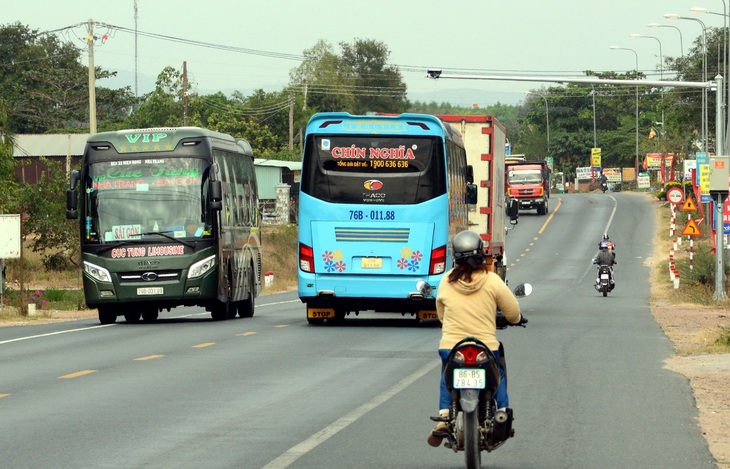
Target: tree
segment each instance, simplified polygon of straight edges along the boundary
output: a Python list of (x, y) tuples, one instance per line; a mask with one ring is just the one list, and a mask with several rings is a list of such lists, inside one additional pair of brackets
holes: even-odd
[(79, 251), (78, 240), (78, 224), (74, 221), (65, 219), (66, 207), (66, 196), (67, 182), (62, 167), (58, 164), (41, 157), (41, 161), (49, 169), (43, 173), (37, 184), (28, 184), (23, 186), (20, 193), (20, 200), (28, 217), (24, 222), (24, 232), (35, 234), (31, 239), (31, 249), (35, 252), (41, 253), (41, 257), (47, 268), (58, 269), (64, 267), (66, 261), (76, 264)]
[[(88, 68), (81, 64), (81, 53), (73, 44), (60, 42), (54, 35), (44, 35), (18, 23), (0, 27), (0, 43), (4, 45), (0, 50), (0, 98), (6, 102), (8, 119), (7, 126), (12, 133), (42, 133), (55, 130), (77, 129), (81, 127), (88, 127)], [(118, 112), (118, 106), (126, 106), (132, 94), (123, 90), (111, 90), (100, 88), (97, 102), (103, 111), (98, 118), (103, 119)], [(100, 79), (111, 77), (113, 73), (96, 68), (96, 77)]]
[(305, 99), (304, 106), (319, 111), (347, 111), (354, 112), (355, 102), (352, 90), (355, 85), (353, 77), (348, 68), (334, 51), (332, 46), (328, 41), (320, 40), (311, 48), (304, 51), (304, 61), (295, 69), (290, 72), (290, 87), (303, 93)]
[(390, 52), (384, 43), (373, 40), (356, 39), (352, 44), (341, 42), (340, 46), (342, 50), (342, 61), (345, 66), (350, 68), (350, 73), (353, 79), (353, 87), (352, 92), (355, 96), (355, 103), (354, 112), (358, 114), (370, 112), (400, 113), (405, 111), (407, 107), (406, 86), (397, 68), (387, 64)]
[(16, 208), (17, 189), (18, 185), (15, 176), (13, 152), (13, 140), (7, 126), (8, 122), (5, 102), (0, 99), (0, 213), (8, 213)]

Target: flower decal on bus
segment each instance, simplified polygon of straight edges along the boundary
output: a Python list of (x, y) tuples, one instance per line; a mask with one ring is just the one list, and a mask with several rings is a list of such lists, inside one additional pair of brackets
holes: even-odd
[(337, 250), (331, 251), (325, 250), (322, 255), (324, 263), (324, 267), (327, 272), (334, 272), (335, 270), (339, 272), (344, 272), (346, 269), (346, 264), (347, 263), (343, 262), (344, 256), (341, 250)]
[(418, 250), (414, 251), (408, 247), (404, 247), (400, 252), (402, 257), (397, 262), (397, 267), (402, 270), (406, 269), (410, 271), (415, 272), (419, 270), (420, 264), (423, 258), (423, 254)]

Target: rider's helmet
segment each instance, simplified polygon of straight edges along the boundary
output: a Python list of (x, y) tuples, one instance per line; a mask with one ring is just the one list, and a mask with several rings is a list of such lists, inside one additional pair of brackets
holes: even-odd
[(483, 265), (485, 261), (483, 249), (483, 242), (479, 234), (469, 230), (458, 233), (454, 238), (452, 242), (455, 264), (460, 264), (467, 262), (473, 267), (477, 267)]
[(603, 236), (603, 240), (605, 241), (609, 239), (609, 237), (607, 233), (604, 233)]

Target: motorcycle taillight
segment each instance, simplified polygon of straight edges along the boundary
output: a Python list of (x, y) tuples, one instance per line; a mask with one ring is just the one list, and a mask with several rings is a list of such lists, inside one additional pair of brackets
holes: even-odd
[(454, 361), (464, 365), (474, 365), (487, 359), (487, 355), (485, 351), (480, 347), (476, 346), (465, 346), (458, 349), (454, 355)]

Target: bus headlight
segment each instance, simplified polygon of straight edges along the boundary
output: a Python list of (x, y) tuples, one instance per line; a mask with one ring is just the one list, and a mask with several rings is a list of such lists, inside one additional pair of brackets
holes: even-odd
[(100, 282), (111, 283), (112, 281), (110, 274), (108, 270), (104, 268), (88, 262), (84, 260), (83, 264), (84, 272), (91, 277), (96, 280)]
[(187, 278), (191, 279), (199, 277), (203, 275), (212, 269), (216, 266), (216, 256), (214, 255), (203, 260), (199, 261), (192, 265), (188, 271)]

